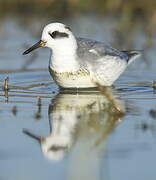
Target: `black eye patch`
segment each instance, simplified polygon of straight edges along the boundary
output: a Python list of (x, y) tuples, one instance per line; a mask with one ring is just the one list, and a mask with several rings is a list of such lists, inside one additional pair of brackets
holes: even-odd
[(49, 35), (54, 39), (59, 38), (64, 38), (70, 36), (66, 33), (60, 32), (59, 31), (55, 31), (51, 33), (49, 31)]
[(59, 146), (53, 145), (47, 150), (49, 151), (53, 151), (54, 152), (62, 150), (65, 151), (63, 150), (68, 150), (66, 149), (69, 147), (65, 146), (57, 145)]

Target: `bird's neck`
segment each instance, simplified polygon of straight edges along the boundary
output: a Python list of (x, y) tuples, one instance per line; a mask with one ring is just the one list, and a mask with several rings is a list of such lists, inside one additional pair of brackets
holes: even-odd
[(61, 45), (57, 48), (53, 48), (53, 49), (50, 60), (50, 69), (51, 67), (54, 71), (62, 73), (65, 72), (71, 72), (78, 71), (80, 67), (80, 66), (77, 60), (77, 46), (67, 46), (69, 45), (65, 46), (64, 44), (62, 48)]

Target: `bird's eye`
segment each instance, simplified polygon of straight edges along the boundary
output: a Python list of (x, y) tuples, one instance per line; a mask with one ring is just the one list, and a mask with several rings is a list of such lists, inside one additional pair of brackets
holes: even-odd
[(54, 39), (55, 39), (58, 38), (56, 39), (68, 37), (69, 35), (67, 33), (57, 31), (51, 32), (53, 33), (49, 32), (49, 35)]
[(49, 31), (49, 35), (53, 38), (56, 38), (57, 34), (57, 31), (55, 31), (51, 33)]

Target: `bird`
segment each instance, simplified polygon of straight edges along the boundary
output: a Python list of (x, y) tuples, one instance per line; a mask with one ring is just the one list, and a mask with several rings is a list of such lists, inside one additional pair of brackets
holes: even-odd
[(48, 47), (51, 51), (49, 63), (49, 71), (54, 80), (59, 87), (64, 88), (80, 89), (83, 88), (95, 88), (99, 86), (105, 87), (106, 86), (112, 86), (113, 84), (125, 70), (129, 64), (141, 55), (141, 51), (137, 50), (129, 50), (121, 51), (114, 48), (102, 42), (85, 38), (75, 36), (70, 27), (62, 23), (55, 22), (49, 24), (45, 26), (42, 32), (41, 40), (22, 53), (25, 55), (36, 49), (40, 47)]

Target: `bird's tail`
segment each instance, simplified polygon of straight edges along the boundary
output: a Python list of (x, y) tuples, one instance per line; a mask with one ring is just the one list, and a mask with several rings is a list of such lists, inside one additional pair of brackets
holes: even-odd
[(140, 57), (143, 51), (141, 50), (130, 50), (126, 51), (121, 51), (127, 54), (128, 56), (129, 57), (127, 63), (128, 61), (128, 65), (129, 64), (135, 60), (136, 58)]

